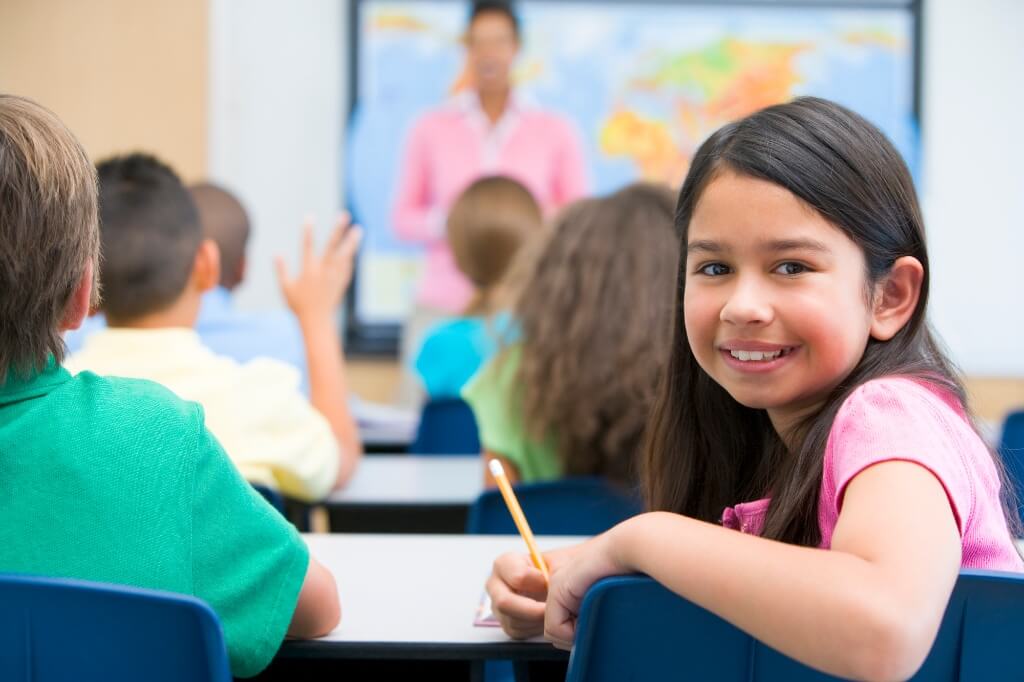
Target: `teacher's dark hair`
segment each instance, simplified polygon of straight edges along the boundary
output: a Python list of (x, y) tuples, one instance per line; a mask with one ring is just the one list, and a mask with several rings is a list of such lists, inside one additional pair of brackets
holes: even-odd
[(518, 40), (521, 36), (521, 28), (519, 18), (511, 2), (504, 2), (500, 0), (484, 0), (476, 2), (472, 2), (468, 24), (471, 25), (480, 15), (492, 12), (501, 14), (508, 18), (512, 25), (514, 33)]

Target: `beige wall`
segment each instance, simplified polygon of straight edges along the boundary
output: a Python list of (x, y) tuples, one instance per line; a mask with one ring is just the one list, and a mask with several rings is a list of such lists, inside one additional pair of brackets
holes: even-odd
[(72, 129), (95, 160), (112, 153), (143, 149), (160, 155), (189, 180), (202, 179), (206, 170), (208, 0), (0, 0), (0, 91), (31, 97), (54, 111)]
[(994, 424), (1000, 424), (1006, 415), (1011, 411), (1024, 409), (1024, 379), (1014, 378), (974, 377), (967, 377), (966, 385), (970, 398), (970, 404), (976, 415), (981, 418)]
[[(999, 424), (1008, 412), (1017, 409), (1024, 409), (1024, 380), (1011, 378), (967, 377), (966, 384), (972, 407), (977, 416), (993, 424)], [(397, 393), (400, 377), (400, 371), (397, 363), (381, 360), (355, 359), (349, 361), (349, 377), (352, 390), (365, 399), (381, 402), (390, 402)]]

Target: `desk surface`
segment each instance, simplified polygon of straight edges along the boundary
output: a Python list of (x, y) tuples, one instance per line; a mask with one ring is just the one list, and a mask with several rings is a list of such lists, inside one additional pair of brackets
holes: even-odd
[[(286, 641), (279, 656), (286, 658), (392, 658), (477, 660), (499, 658), (539, 660), (564, 659), (567, 655), (539, 639), (516, 643), (495, 627), (474, 627), (473, 622), (493, 560), (505, 551), (526, 551), (523, 541), (517, 536), (497, 536), (314, 534), (305, 536), (312, 554), (334, 574), (339, 587), (342, 609), (341, 625), (325, 637), (309, 641)], [(579, 543), (584, 537), (537, 537), (538, 543), (544, 550)]]
[(360, 439), (366, 453), (395, 452), (404, 452), (408, 449), (415, 437), (415, 433), (407, 428), (387, 425), (359, 425), (359, 431)]
[(332, 493), (323, 503), (328, 506), (359, 505), (415, 506), (434, 505), (471, 505), (483, 490), (483, 465), (480, 456), (444, 456), (376, 455), (363, 458), (352, 479), (344, 489)]

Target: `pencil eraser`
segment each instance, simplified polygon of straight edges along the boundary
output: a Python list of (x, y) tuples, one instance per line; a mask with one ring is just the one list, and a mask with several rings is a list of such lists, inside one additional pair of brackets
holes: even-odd
[(500, 461), (496, 459), (490, 459), (489, 462), (489, 468), (492, 476), (496, 477), (500, 476), (504, 476), (503, 467)]

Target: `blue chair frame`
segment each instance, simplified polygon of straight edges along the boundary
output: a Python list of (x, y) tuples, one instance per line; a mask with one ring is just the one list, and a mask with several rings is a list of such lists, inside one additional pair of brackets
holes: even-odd
[(472, 408), (465, 401), (456, 398), (429, 400), (423, 407), (416, 436), (408, 450), (409, 454), (422, 455), (471, 455), (478, 456), (481, 452), (478, 428)]
[(203, 682), (230, 682), (231, 676), (221, 626), (214, 612), (204, 602), (189, 596), (151, 590), (68, 579), (0, 574), (0, 678), (6, 682), (96, 681), (113, 682), (143, 680), (150, 682), (194, 681)]
[[(643, 510), (640, 501), (634, 496), (602, 478), (592, 477), (579, 477), (539, 483), (515, 485), (516, 495), (533, 532), (538, 535), (596, 535)], [(517, 534), (517, 528), (498, 490), (489, 490), (481, 494), (470, 509), (467, 521), (467, 532), (471, 534)]]
[[(814, 670), (775, 651), (715, 615), (673, 593), (646, 576), (623, 576), (598, 581), (585, 596), (579, 617), (576, 641), (570, 660), (567, 682), (608, 682), (626, 680), (699, 680), (703, 682), (819, 682), (839, 679)], [(1011, 679), (1020, 674), (1019, 646), (1024, 639), (1024, 575), (987, 571), (965, 570), (960, 574), (931, 652), (912, 682), (980, 682)]]
[(1003, 423), (999, 448), (1009, 484), (1014, 488), (1018, 514), (1024, 511), (1024, 411), (1018, 411), (1008, 414)]

